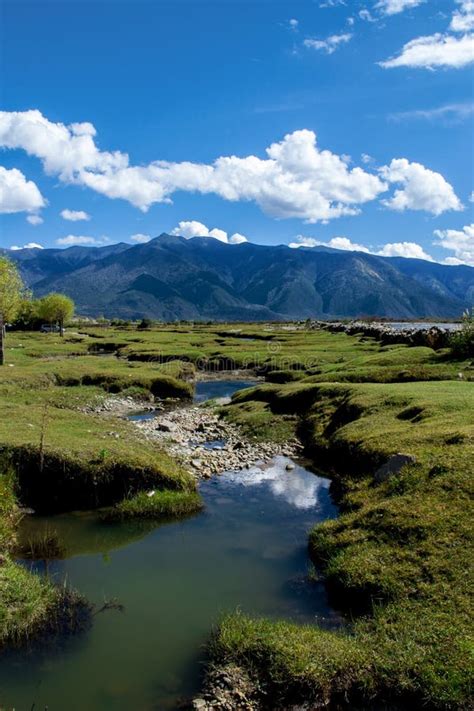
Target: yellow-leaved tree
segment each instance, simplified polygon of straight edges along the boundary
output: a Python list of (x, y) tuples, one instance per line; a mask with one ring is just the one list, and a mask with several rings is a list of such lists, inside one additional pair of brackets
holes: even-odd
[(60, 335), (63, 336), (64, 330), (64, 323), (71, 319), (74, 313), (74, 301), (64, 294), (56, 293), (51, 293), (40, 299), (38, 306), (38, 312), (41, 318), (51, 323), (58, 323), (60, 328)]
[(5, 327), (8, 322), (14, 320), (20, 307), (25, 292), (25, 288), (23, 282), (16, 266), (12, 261), (5, 257), (0, 257), (0, 365), (4, 365)]

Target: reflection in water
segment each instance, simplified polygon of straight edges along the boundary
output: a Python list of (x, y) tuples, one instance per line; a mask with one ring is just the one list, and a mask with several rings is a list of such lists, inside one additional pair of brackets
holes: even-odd
[(255, 487), (267, 482), (274, 496), (281, 496), (290, 505), (300, 509), (317, 508), (320, 491), (329, 489), (329, 481), (316, 476), (300, 466), (294, 465), (294, 469), (287, 471), (287, 465), (292, 466), (290, 459), (278, 455), (269, 466), (255, 466), (247, 470), (228, 473), (222, 476), (229, 481), (248, 487)]
[(237, 391), (257, 385), (261, 381), (255, 380), (207, 380), (196, 382), (194, 401), (199, 403), (210, 399), (227, 398), (231, 397)]
[(328, 604), (323, 584), (308, 581), (307, 533), (315, 523), (337, 515), (329, 495), (329, 483), (298, 466), (288, 472), (286, 458), (279, 458), (268, 467), (228, 473), (203, 482), (200, 487), (206, 510), (192, 518), (157, 527), (152, 524), (102, 524), (94, 513), (81, 513), (26, 521), (29, 536), (34, 534), (34, 527), (48, 524), (56, 529), (69, 557), (49, 563), (49, 574), (60, 582), (65, 579), (99, 607), (105, 598), (119, 600), (126, 613), (96, 615), (92, 628), (85, 634), (66, 639), (56, 655), (53, 650), (38, 654), (17, 653), (2, 657), (0, 668), (0, 699), (5, 708), (26, 711), (34, 707), (62, 711), (131, 711), (167, 711), (175, 708), (179, 699), (198, 690), (203, 650), (211, 630), (223, 613), (239, 609), (252, 615), (337, 626), (341, 621)]

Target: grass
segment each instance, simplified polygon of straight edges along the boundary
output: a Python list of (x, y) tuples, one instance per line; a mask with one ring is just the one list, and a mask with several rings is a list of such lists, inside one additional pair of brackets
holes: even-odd
[(151, 519), (155, 520), (174, 519), (192, 514), (201, 510), (203, 506), (202, 500), (197, 492), (191, 491), (187, 492), (179, 491), (155, 491), (151, 492), (141, 492), (122, 501), (114, 507), (103, 512), (101, 519), (106, 522), (123, 521), (137, 519)]
[[(232, 615), (223, 619), (211, 642), (211, 656), (219, 664), (236, 662), (246, 668), (264, 691), (263, 706), (275, 710), (298, 702), (368, 709), (374, 699), (398, 702), (404, 708), (469, 709), (472, 704), (472, 500), (474, 463), (474, 363), (469, 359), (424, 347), (384, 346), (370, 339), (319, 331), (294, 330), (294, 326), (244, 324), (228, 326), (159, 326), (150, 330), (89, 328), (61, 339), (53, 334), (7, 334), (7, 364), (0, 374), (0, 447), (11, 456), (24, 497), (54, 507), (114, 505), (108, 516), (121, 520), (138, 517), (149, 521), (196, 511), (200, 504), (193, 479), (165, 454), (137, 434), (131, 423), (87, 412), (110, 392), (128, 393), (140, 397), (189, 397), (192, 387), (188, 381), (196, 369), (251, 368), (266, 375), (267, 383), (238, 394), (220, 412), (231, 421), (239, 424), (248, 438), (284, 441), (298, 432), (316, 465), (332, 473), (332, 490), (340, 505), (340, 517), (317, 526), (310, 534), (309, 551), (335, 603), (347, 613), (347, 626), (338, 631)], [(1, 640), (25, 638), (45, 616), (51, 590), (23, 568), (18, 572), (9, 556), (18, 514), (7, 479), (0, 477), (0, 548), (2, 552), (0, 599)], [(373, 477), (378, 467), (397, 451), (411, 455), (415, 460), (380, 484)]]
[(41, 578), (13, 561), (11, 556), (16, 540), (16, 527), (20, 519), (20, 515), (14, 491), (15, 487), (15, 478), (8, 465), (4, 463), (0, 472), (0, 652), (8, 648), (24, 645), (40, 636), (77, 631), (88, 625), (90, 608), (82, 596), (65, 586), (57, 587), (45, 578)]
[[(453, 381), (380, 384), (320, 384), (309, 378), (296, 383), (265, 385), (237, 396), (229, 408), (238, 411), (244, 406), (269, 408), (278, 413), (299, 413), (301, 433), (315, 462), (333, 469), (333, 491), (341, 505), (341, 516), (314, 527), (309, 540), (311, 557), (325, 577), (334, 603), (346, 610), (353, 621), (346, 631), (337, 633), (233, 615), (223, 620), (212, 642), (212, 653), (217, 660), (246, 664), (260, 680), (276, 709), (294, 702), (337, 703), (343, 696), (353, 704), (369, 704), (372, 697), (403, 700), (406, 708), (424, 704), (429, 708), (466, 709), (472, 706), (473, 661), (472, 586), (473, 525), (472, 486), (474, 470), (474, 384)], [(397, 451), (410, 454), (416, 459), (384, 482), (377, 485), (373, 475), (378, 466)]]
[[(34, 639), (60, 633), (77, 631), (89, 623), (91, 608), (81, 596), (65, 587), (58, 587), (15, 563), (12, 558), (20, 514), (16, 498), (40, 512), (53, 512), (115, 504), (143, 490), (157, 489), (157, 497), (175, 496), (175, 509), (179, 508), (178, 501), (196, 504), (195, 480), (166, 454), (139, 436), (131, 423), (117, 418), (103, 418), (93, 413), (93, 409), (102, 402), (107, 393), (122, 393), (140, 398), (161, 397), (190, 398), (194, 386), (184, 380), (193, 373), (189, 365), (177, 361), (171, 364), (135, 364), (117, 358), (88, 355), (92, 350), (88, 337), (60, 338), (54, 335), (14, 333), (7, 336), (7, 364), (0, 371), (0, 448), (3, 463), (0, 475), (0, 649), (25, 644)], [(64, 553), (55, 532), (46, 532), (39, 540), (30, 541), (26, 555), (30, 557), (61, 557)], [(150, 509), (142, 514), (150, 518)]]

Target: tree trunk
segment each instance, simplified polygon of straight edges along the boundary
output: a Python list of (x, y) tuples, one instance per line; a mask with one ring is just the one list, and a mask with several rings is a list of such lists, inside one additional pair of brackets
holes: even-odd
[(5, 332), (5, 328), (3, 318), (3, 317), (0, 313), (0, 365), (4, 365), (4, 348)]
[(64, 333), (64, 323), (62, 319), (61, 319), (59, 323), (60, 327), (60, 336), (63, 337)]

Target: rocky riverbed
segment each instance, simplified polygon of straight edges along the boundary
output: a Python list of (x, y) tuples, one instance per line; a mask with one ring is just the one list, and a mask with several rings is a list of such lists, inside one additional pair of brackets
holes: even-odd
[(158, 411), (152, 418), (136, 421), (136, 425), (147, 439), (155, 441), (160, 444), (172, 455), (176, 457), (199, 478), (207, 478), (225, 471), (249, 468), (257, 463), (269, 461), (278, 455), (293, 457), (301, 453), (301, 444), (296, 440), (291, 440), (283, 444), (246, 440), (238, 427), (220, 418), (214, 407), (204, 405), (180, 406), (172, 411)]

